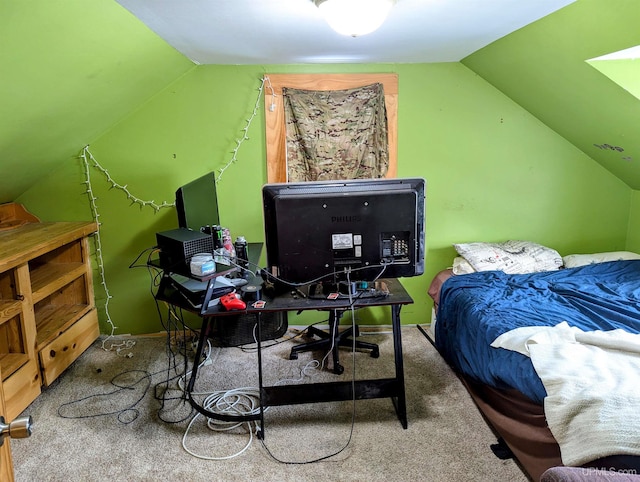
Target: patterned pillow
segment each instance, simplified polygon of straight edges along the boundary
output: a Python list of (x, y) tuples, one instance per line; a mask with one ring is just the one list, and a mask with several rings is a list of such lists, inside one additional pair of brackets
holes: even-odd
[(556, 250), (528, 241), (511, 240), (501, 243), (489, 243), (479, 242), (459, 244), (453, 244), (460, 256), (464, 257), (476, 271), (499, 270), (509, 274), (517, 274), (559, 270), (563, 264), (563, 259)]

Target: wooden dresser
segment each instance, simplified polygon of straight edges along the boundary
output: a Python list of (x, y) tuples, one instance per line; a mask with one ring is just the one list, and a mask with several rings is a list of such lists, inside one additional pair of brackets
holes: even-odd
[(98, 229), (95, 222), (26, 223), (14, 229), (0, 232), (0, 369), (6, 405), (5, 417), (10, 421), (18, 416), (40, 393), (42, 385), (49, 386), (99, 335), (98, 317), (95, 306), (88, 237)]

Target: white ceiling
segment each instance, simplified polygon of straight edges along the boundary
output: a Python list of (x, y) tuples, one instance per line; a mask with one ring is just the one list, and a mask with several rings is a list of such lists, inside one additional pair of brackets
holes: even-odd
[(116, 0), (172, 46), (197, 64), (283, 64), (316, 63), (419, 63), (458, 61), (494, 41), (571, 3), (576, 0), (398, 0), (383, 26), (376, 32), (357, 38), (341, 36), (330, 29), (311, 0)]

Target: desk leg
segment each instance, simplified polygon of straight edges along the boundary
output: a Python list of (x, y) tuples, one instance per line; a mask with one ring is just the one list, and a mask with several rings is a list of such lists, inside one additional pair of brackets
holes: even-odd
[(257, 346), (258, 368), (258, 378), (259, 388), (258, 392), (259, 400), (259, 417), (260, 427), (257, 433), (258, 438), (264, 440), (264, 426), (263, 383), (262, 357), (261, 352), (261, 329), (262, 319), (261, 312), (256, 312), (257, 330)]
[(394, 344), (394, 353), (396, 373), (396, 381), (398, 385), (398, 397), (392, 398), (396, 411), (398, 417), (404, 429), (408, 426), (406, 411), (406, 402), (404, 376), (401, 332), (400, 315), (401, 305), (391, 305), (392, 315), (392, 321)]
[(208, 317), (203, 317), (202, 320), (203, 320), (199, 336), (198, 345), (196, 353), (194, 358), (194, 362), (190, 379), (186, 390), (189, 397), (193, 390), (197, 376), (197, 372), (200, 361), (204, 348), (204, 344), (209, 335), (210, 329), (211, 319)]

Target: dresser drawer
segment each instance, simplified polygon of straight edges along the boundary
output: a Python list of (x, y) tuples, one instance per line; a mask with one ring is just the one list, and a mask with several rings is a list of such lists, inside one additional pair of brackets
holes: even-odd
[(10, 421), (18, 417), (23, 410), (41, 393), (41, 385), (40, 374), (36, 360), (30, 360), (9, 377), (1, 384), (4, 391), (5, 404), (6, 408), (5, 418)]
[(88, 348), (99, 337), (99, 330), (97, 310), (94, 308), (50, 343), (42, 347), (39, 353), (40, 362), (43, 375), (43, 384), (48, 386)]

